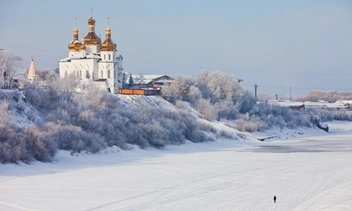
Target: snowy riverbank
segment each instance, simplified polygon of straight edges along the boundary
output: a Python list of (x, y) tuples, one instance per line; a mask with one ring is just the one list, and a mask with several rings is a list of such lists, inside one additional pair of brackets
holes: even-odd
[[(315, 130), (274, 130), (263, 133), (251, 134), (255, 136), (275, 136), (280, 137), (261, 142), (250, 139), (226, 140), (195, 144), (190, 142), (180, 146), (168, 146), (162, 150), (155, 149), (123, 151), (111, 148), (98, 154), (77, 154), (73, 156), (68, 152), (60, 151), (53, 163), (12, 164), (0, 165), (0, 210), (210, 210), (352, 210), (352, 165), (352, 122), (329, 122), (330, 132)], [(278, 197), (276, 205), (272, 200), (273, 194)]]

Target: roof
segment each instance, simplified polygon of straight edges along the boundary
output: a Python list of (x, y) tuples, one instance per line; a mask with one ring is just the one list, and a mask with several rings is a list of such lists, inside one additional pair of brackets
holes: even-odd
[(36, 76), (36, 70), (34, 64), (34, 60), (32, 59), (29, 70), (28, 75), (29, 76)]
[(102, 58), (98, 55), (94, 54), (87, 54), (86, 57), (81, 57), (81, 55), (80, 55), (69, 57), (59, 60), (59, 62), (68, 62), (72, 60), (87, 59), (100, 59)]
[[(173, 78), (169, 77), (171, 76), (163, 75), (132, 75), (133, 80), (135, 84), (148, 84), (152, 82), (153, 80), (154, 82), (161, 81), (172, 80)], [(128, 78), (127, 79), (128, 81)]]
[(88, 54), (87, 53), (86, 58), (95, 58), (99, 59), (102, 58), (98, 55), (94, 54)]
[(101, 39), (96, 35), (94, 31), (90, 31), (92, 32), (88, 32), (88, 33), (83, 40), (83, 43), (86, 44), (95, 44), (93, 45), (101, 44)]
[(287, 100), (272, 100), (270, 101), (269, 102), (269, 103), (274, 104), (281, 106), (287, 107), (294, 106), (301, 106), (305, 104), (302, 102), (294, 102)]

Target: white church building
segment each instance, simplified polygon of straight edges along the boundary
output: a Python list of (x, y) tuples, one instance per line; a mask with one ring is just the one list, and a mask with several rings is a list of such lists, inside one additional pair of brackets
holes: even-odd
[(92, 81), (101, 88), (107, 90), (112, 93), (117, 94), (122, 85), (122, 71), (123, 69), (122, 64), (123, 58), (121, 55), (117, 55), (117, 45), (111, 40), (111, 30), (109, 24), (109, 18), (107, 24), (105, 41), (101, 43), (101, 39), (95, 34), (95, 21), (92, 16), (88, 20), (88, 33), (81, 42), (78, 37), (78, 31), (76, 23), (73, 31), (73, 39), (68, 46), (68, 57), (59, 61), (60, 76), (64, 77), (70, 74), (76, 75), (82, 82), (87, 81)]

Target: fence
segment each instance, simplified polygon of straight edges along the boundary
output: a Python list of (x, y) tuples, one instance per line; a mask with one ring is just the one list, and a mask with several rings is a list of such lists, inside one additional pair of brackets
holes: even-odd
[(136, 89), (119, 89), (119, 94), (130, 95), (159, 95), (161, 94), (161, 90), (152, 90)]

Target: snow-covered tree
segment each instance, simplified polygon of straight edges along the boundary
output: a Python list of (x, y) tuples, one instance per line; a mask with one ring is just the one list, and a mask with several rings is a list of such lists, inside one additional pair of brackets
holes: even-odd
[(61, 79), (59, 79), (61, 84), (62, 84), (61, 87), (62, 87), (64, 96), (68, 104), (70, 103), (73, 95), (75, 93), (78, 86), (79, 82), (78, 78), (73, 74), (70, 74)]
[[(202, 102), (208, 102), (207, 105), (211, 105), (211, 108), (207, 109), (213, 114), (211, 116), (220, 119), (222, 118), (233, 119), (237, 117), (239, 112), (245, 113), (253, 107), (256, 102), (253, 96), (247, 91), (243, 89), (237, 79), (231, 76), (225, 74), (220, 71), (211, 72), (203, 71), (195, 78), (179, 76), (168, 86), (165, 86), (162, 91), (162, 94), (164, 98), (173, 103), (174, 103), (178, 100), (189, 101), (195, 108), (197, 103), (200, 99), (206, 100)], [(197, 106), (204, 112), (205, 110), (204, 106)], [(210, 115), (206, 115), (208, 119)]]
[(214, 118), (215, 114), (215, 110), (213, 105), (211, 104), (209, 100), (203, 99), (199, 99), (196, 103), (196, 107), (199, 112), (200, 113), (201, 113), (206, 120), (210, 121)]
[(296, 101), (313, 101), (322, 100), (333, 103), (339, 100), (352, 100), (352, 92), (341, 92), (334, 90), (332, 90), (325, 92), (321, 90), (310, 90), (307, 94), (306, 96), (297, 98)]
[(189, 90), (188, 96), (189, 102), (193, 105), (195, 105), (198, 100), (202, 98), (202, 94), (196, 86), (192, 85)]
[(5, 125), (9, 122), (9, 108), (8, 110), (9, 105), (8, 101), (6, 99), (2, 99), (1, 101), (0, 99), (0, 124)]
[(1, 50), (0, 53), (0, 85), (5, 88), (11, 88), (13, 84), (14, 79), (20, 75), (20, 68), (22, 59), (20, 57), (13, 54), (9, 51), (5, 50)]

